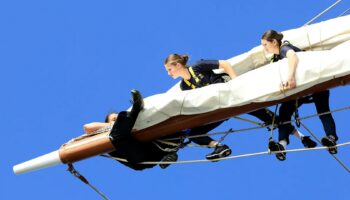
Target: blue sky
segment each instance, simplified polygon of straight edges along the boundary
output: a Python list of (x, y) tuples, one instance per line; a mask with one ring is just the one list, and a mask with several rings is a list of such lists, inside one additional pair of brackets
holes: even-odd
[[(102, 120), (107, 112), (124, 110), (129, 107), (130, 89), (137, 88), (146, 96), (164, 92), (178, 81), (168, 77), (162, 65), (164, 58), (170, 53), (188, 53), (192, 62), (201, 59), (227, 59), (244, 52), (259, 44), (261, 34), (268, 29), (285, 30), (301, 26), (335, 1), (331, 0), (277, 1), (270, 0), (218, 1), (203, 0), (155, 1), (113, 1), (109, 0), (99, 1), (26, 1), (15, 0), (0, 2), (0, 61), (1, 71), (0, 86), (2, 93), (0, 100), (2, 133), (0, 180), (0, 199), (100, 199), (97, 194), (66, 172), (66, 166), (62, 165), (22, 175), (14, 175), (11, 169), (13, 165), (57, 149), (65, 142), (83, 133), (82, 124)], [(277, 198), (290, 199), (331, 199), (344, 200), (349, 198), (349, 174), (325, 151), (308, 152), (288, 154), (285, 162), (278, 162), (274, 156), (263, 156), (209, 163), (174, 165), (165, 170), (157, 168), (141, 172), (135, 172), (111, 160), (97, 157), (76, 163), (76, 168), (111, 199), (221, 199), (244, 199), (248, 200)], [(233, 150), (234, 155), (267, 150), (268, 135), (265, 129), (230, 135), (225, 141)], [(331, 105), (333, 109), (350, 105), (349, 87), (339, 87), (331, 91)], [(347, 124), (350, 111), (334, 114), (341, 143), (350, 141)], [(188, 148), (179, 152), (181, 160), (202, 159), (211, 150), (200, 148)], [(318, 20), (326, 20), (337, 16), (350, 7), (349, 1), (344, 1)], [(222, 131), (247, 127), (252, 125), (231, 119), (216, 130)], [(317, 118), (304, 121), (319, 138), (324, 135), (320, 122)], [(350, 167), (350, 147), (340, 148), (338, 157)], [(302, 116), (316, 113), (313, 105), (305, 105), (299, 111)], [(292, 137), (290, 148), (301, 148), (301, 142)]]

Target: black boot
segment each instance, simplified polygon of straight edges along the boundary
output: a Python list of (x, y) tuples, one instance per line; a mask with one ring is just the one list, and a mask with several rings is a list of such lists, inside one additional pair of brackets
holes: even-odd
[(303, 144), (305, 148), (313, 148), (317, 146), (317, 143), (310, 138), (310, 136), (305, 136), (301, 138), (302, 144)]
[(118, 114), (118, 117), (115, 123), (114, 124), (110, 134), (110, 139), (113, 144), (118, 146), (118, 143), (124, 142), (125, 140), (131, 136), (130, 134), (135, 122), (135, 119), (129, 116), (129, 115), (127, 112), (123, 111)]
[[(277, 151), (283, 151), (286, 149), (279, 143), (278, 143), (271, 139), (269, 142), (269, 150), (273, 153)], [(281, 161), (284, 161), (286, 158), (286, 152), (277, 152), (279, 153), (274, 153), (276, 154), (276, 158)]]
[(211, 153), (207, 155), (206, 154), (206, 159), (209, 160), (213, 160), (221, 158), (228, 157), (232, 152), (230, 148), (226, 145), (218, 144), (217, 146), (216, 144), (214, 151)]
[[(162, 162), (176, 162), (178, 158), (178, 156), (176, 152), (172, 152), (174, 153), (170, 153), (164, 156), (162, 160)], [(170, 167), (170, 164), (163, 163), (161, 164), (158, 165), (163, 169), (166, 169), (169, 165)]]
[(130, 114), (130, 115), (136, 119), (140, 111), (143, 109), (144, 105), (143, 98), (141, 94), (138, 90), (132, 89), (134, 90), (131, 90), (132, 99), (131, 103), (133, 104), (132, 107)]
[(321, 141), (323, 146), (329, 147), (328, 148), (328, 150), (330, 154), (337, 154), (336, 139), (333, 135), (331, 135), (323, 137)]

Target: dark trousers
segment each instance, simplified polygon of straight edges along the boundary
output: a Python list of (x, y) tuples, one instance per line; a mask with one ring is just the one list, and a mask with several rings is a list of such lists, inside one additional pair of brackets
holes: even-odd
[(119, 113), (116, 121), (114, 124), (110, 134), (110, 138), (113, 144), (116, 146), (125, 139), (128, 138), (132, 137), (131, 136), (130, 134), (137, 118), (138, 114), (133, 113), (124, 111), (123, 111)]
[[(220, 125), (227, 120), (222, 120), (224, 121), (221, 121), (202, 126), (191, 129), (189, 133), (186, 133), (190, 136), (200, 135), (205, 134), (211, 131)], [(265, 108), (266, 109), (261, 109), (248, 113), (249, 114), (256, 117), (262, 121), (267, 124), (271, 124), (274, 114), (273, 112)], [(191, 138), (190, 141), (200, 145), (209, 145), (210, 143), (211, 142), (215, 140), (208, 136), (203, 136), (201, 137), (195, 138)]]
[(115, 151), (108, 153), (114, 157), (123, 158), (127, 160), (127, 162), (119, 161), (121, 163), (135, 170), (142, 170), (147, 168), (151, 168), (157, 165), (153, 164), (139, 164), (140, 162), (151, 161), (160, 161), (168, 153), (162, 151), (152, 142), (141, 142), (136, 140), (131, 136), (131, 132), (137, 118), (139, 110), (133, 110), (130, 112), (126, 112), (124, 111), (119, 113), (117, 120), (114, 125), (110, 134), (110, 139), (115, 147)]
[(271, 124), (273, 120), (274, 116), (274, 113), (273, 112), (266, 108), (262, 109), (261, 109), (248, 113), (248, 114), (253, 116), (261, 120), (262, 121), (267, 125)]
[[(209, 124), (191, 129), (190, 130), (187, 134), (190, 136), (193, 136), (205, 134), (211, 131), (217, 127), (225, 121), (227, 120), (222, 120), (224, 121), (221, 121)], [(191, 141), (199, 145), (209, 145), (210, 143), (211, 142), (215, 140), (208, 136), (202, 136), (200, 137), (194, 138), (190, 138), (190, 142)]]
[[(329, 102), (329, 98), (330, 94), (329, 89), (325, 91), (319, 92), (311, 95), (311, 96), (301, 98), (296, 101), (295, 100), (282, 103), (279, 111), (279, 115), (281, 123), (291, 121), (292, 116), (298, 107), (305, 103), (309, 103), (311, 98), (311, 102), (314, 103), (318, 114), (330, 111)], [(326, 114), (319, 117), (321, 121), (325, 132), (327, 136), (333, 135), (337, 140), (338, 138), (336, 132), (336, 128), (334, 120), (331, 114)], [(289, 123), (287, 124), (283, 124), (279, 126), (279, 141), (284, 140), (289, 144), (289, 136), (294, 131), (295, 127)]]

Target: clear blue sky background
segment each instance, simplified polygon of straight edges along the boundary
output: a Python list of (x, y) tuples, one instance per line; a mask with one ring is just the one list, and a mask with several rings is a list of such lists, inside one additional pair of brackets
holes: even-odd
[[(36, 1), (13, 0), (0, 2), (0, 63), (1, 71), (0, 86), (1, 90), (0, 107), (1, 134), (0, 199), (99, 199), (98, 194), (66, 172), (66, 166), (62, 165), (22, 175), (14, 175), (11, 169), (13, 165), (57, 149), (65, 142), (83, 133), (82, 124), (103, 119), (106, 113), (113, 110), (120, 111), (129, 107), (130, 89), (137, 88), (146, 96), (164, 92), (178, 81), (168, 77), (162, 64), (167, 55), (174, 52), (190, 54), (192, 63), (198, 59), (228, 59), (260, 44), (260, 35), (266, 30), (272, 28), (280, 31), (298, 27), (332, 4), (335, 0), (292, 0), (286, 1), (264, 0), (221, 1), (199, 0), (159, 1), (152, 0), (104, 1)], [(97, 157), (76, 163), (76, 168), (112, 199), (222, 199), (243, 199), (247, 200), (281, 198), (288, 200), (303, 199), (349, 199), (349, 174), (325, 151), (289, 153), (285, 162), (276, 161), (275, 156), (263, 156), (209, 163), (173, 165), (164, 171), (158, 167), (141, 172), (135, 172), (111, 160)], [(268, 134), (262, 129), (228, 136), (225, 142), (231, 146), (235, 155), (267, 150)], [(341, 143), (350, 141), (349, 128), (349, 111), (334, 114)], [(350, 105), (349, 86), (332, 90), (331, 105), (333, 109)], [(204, 158), (211, 150), (204, 148), (189, 148), (179, 152), (181, 160)], [(335, 17), (350, 7), (350, 2), (346, 0), (317, 21)], [(231, 119), (216, 130), (222, 131), (247, 127), (252, 125)], [(320, 122), (317, 118), (304, 121), (318, 137), (324, 136)], [(338, 157), (350, 166), (349, 147), (339, 149)], [(315, 113), (314, 105), (305, 105), (299, 112), (303, 116)], [(301, 142), (292, 137), (290, 148), (302, 148)]]

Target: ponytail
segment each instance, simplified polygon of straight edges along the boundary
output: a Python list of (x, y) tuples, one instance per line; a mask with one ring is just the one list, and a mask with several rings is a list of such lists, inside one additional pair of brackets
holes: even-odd
[(189, 59), (189, 56), (187, 55), (171, 54), (165, 59), (164, 64), (165, 64), (171, 63), (172, 64), (180, 63), (181, 65), (186, 66)]
[(263, 34), (261, 39), (268, 40), (266, 41), (273, 42), (271, 41), (276, 40), (279, 45), (280, 46), (281, 46), (283, 37), (283, 34), (274, 30), (269, 30), (267, 31)]

